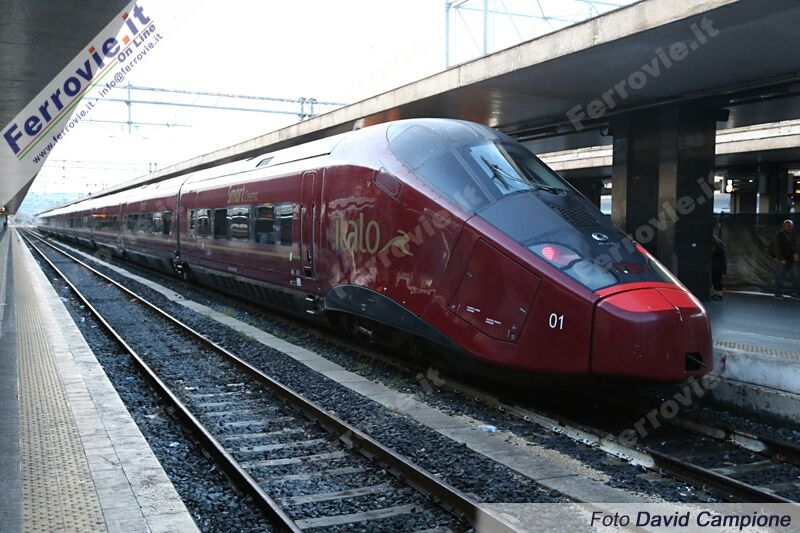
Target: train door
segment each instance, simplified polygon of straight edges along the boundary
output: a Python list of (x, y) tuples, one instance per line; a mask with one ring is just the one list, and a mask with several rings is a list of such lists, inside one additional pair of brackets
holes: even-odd
[(319, 200), (321, 184), (321, 179), (316, 171), (304, 172), (302, 179), (301, 208), (300, 212), (301, 220), (301, 234), (300, 247), (303, 277), (316, 278), (315, 261), (315, 243), (318, 238), (316, 234), (318, 226), (319, 208)]
[(180, 251), (182, 261), (188, 261), (197, 251), (197, 242), (196, 229), (197, 191), (181, 192), (180, 197), (180, 207), (181, 211), (179, 225), (177, 229), (180, 236)]

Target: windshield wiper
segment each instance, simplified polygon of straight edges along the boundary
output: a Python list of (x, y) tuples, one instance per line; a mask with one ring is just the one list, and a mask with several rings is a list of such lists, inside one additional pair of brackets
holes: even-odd
[(532, 181), (529, 181), (518, 178), (506, 172), (498, 165), (487, 160), (485, 156), (481, 156), (481, 158), (485, 164), (489, 167), (496, 179), (502, 183), (507, 189), (511, 189), (504, 179), (509, 179), (526, 185), (537, 190), (544, 190), (552, 194), (564, 196), (566, 192), (562, 189)]
[(562, 196), (566, 196), (566, 190), (547, 185), (542, 184), (535, 182), (531, 182), (530, 185), (538, 190), (544, 190), (552, 194)]
[(499, 166), (488, 161), (484, 156), (480, 157), (492, 172), (494, 178), (501, 182), (506, 189), (511, 190), (509, 184), (505, 181), (505, 177), (508, 177), (500, 168)]

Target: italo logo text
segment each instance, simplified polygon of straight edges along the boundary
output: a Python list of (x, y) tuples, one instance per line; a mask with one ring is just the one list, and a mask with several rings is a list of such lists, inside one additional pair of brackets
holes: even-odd
[(151, 21), (138, 3), (129, 13), (125, 12), (121, 17), (132, 36), (122, 36), (122, 43), (115, 37), (107, 37), (99, 47), (92, 45), (87, 50), (87, 57), (49, 96), (42, 100), (38, 108), (26, 118), (13, 122), (7, 126), (2, 135), (5, 141), (17, 157), (23, 157), (26, 150), (49, 130), (49, 126), (59, 119), (64, 113), (72, 109), (84, 92), (93, 85), (93, 80), (106, 71), (116, 62), (124, 61), (132, 52), (130, 45), (138, 46), (137, 41), (142, 30), (147, 31)]
[(450, 223), (449, 213), (442, 211), (430, 214), (430, 219), (425, 215), (421, 215), (418, 219), (418, 224), (409, 232), (400, 229), (396, 229), (396, 234), (384, 241), (379, 223), (375, 220), (365, 220), (364, 213), (359, 213), (357, 220), (347, 220), (344, 214), (340, 213), (334, 217), (334, 239), (333, 246), (334, 250), (353, 252), (363, 254), (377, 254), (383, 263), (388, 267), (388, 254), (390, 253), (396, 257), (413, 256), (410, 245), (421, 245), (426, 238), (435, 236), (437, 232), (446, 228)]

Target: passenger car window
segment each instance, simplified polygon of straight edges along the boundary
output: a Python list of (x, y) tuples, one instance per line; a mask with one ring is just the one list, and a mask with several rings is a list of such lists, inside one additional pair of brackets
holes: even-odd
[(245, 207), (241, 207), (237, 208), (232, 208), (228, 210), (229, 214), (230, 228), (230, 238), (233, 240), (248, 241), (250, 237), (250, 222), (249, 217), (250, 213), (250, 209)]
[(128, 214), (127, 217), (127, 227), (130, 233), (134, 233), (137, 231), (138, 217), (140, 216), (137, 214)]
[(259, 244), (276, 244), (274, 216), (274, 209), (272, 205), (260, 206), (255, 208), (255, 233), (254, 231), (255, 242)]
[(157, 234), (161, 234), (163, 229), (163, 220), (161, 212), (157, 212), (152, 214), (152, 232)]
[(214, 212), (214, 239), (228, 239), (228, 209), (216, 209)]
[(275, 207), (276, 215), (276, 220), (279, 226), (280, 241), (279, 244), (283, 246), (290, 246), (293, 241), (293, 224), (294, 204), (281, 204)]
[(170, 235), (171, 233), (172, 215), (172, 211), (166, 211), (162, 213), (163, 226), (162, 231), (162, 235)]
[(152, 233), (153, 229), (153, 213), (144, 213), (139, 216), (139, 223), (137, 227), (138, 232), (147, 233)]
[(210, 221), (210, 209), (198, 209), (196, 212), (196, 235), (199, 236), (205, 237), (209, 236), (211, 232)]

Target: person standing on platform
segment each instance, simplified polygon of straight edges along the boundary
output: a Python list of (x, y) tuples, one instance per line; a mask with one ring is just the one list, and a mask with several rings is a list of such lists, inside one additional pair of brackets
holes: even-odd
[(785, 274), (789, 271), (792, 282), (793, 297), (800, 295), (800, 286), (798, 286), (798, 279), (797, 266), (795, 262), (797, 254), (793, 232), (794, 223), (788, 219), (783, 222), (782, 229), (776, 233), (773, 244), (776, 256), (775, 283), (775, 296), (781, 299), (783, 291), (783, 283)]
[(722, 240), (712, 233), (712, 252), (711, 271), (712, 287), (711, 296), (712, 300), (721, 300), (723, 296), (722, 276), (727, 273), (727, 262), (725, 246)]

